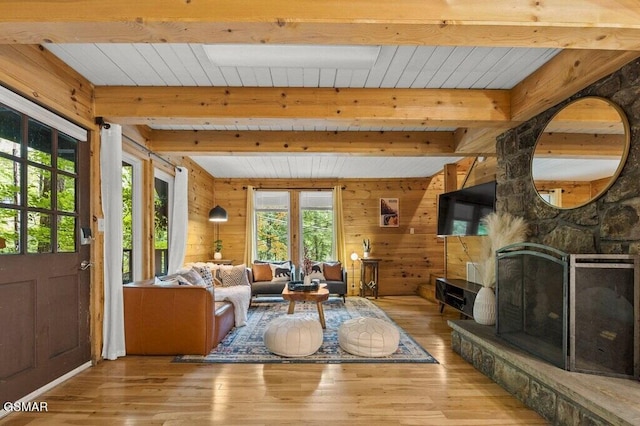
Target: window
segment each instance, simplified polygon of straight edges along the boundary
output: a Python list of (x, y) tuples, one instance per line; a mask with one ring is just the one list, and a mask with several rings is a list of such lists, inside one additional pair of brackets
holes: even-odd
[(0, 254), (31, 254), (76, 252), (78, 223), (77, 196), (78, 176), (77, 172), (78, 156), (78, 140), (59, 131), (52, 127), (4, 105), (0, 104), (0, 238), (5, 240), (6, 247), (0, 250)]
[(168, 271), (168, 260), (169, 249), (168, 242), (169, 235), (170, 201), (170, 194), (172, 193), (173, 177), (156, 169), (154, 183), (154, 243), (155, 265), (155, 276), (167, 275)]
[(123, 242), (122, 277), (123, 283), (127, 283), (138, 280), (142, 278), (142, 215), (141, 206), (142, 202), (141, 171), (141, 165), (139, 160), (134, 157), (123, 153), (122, 172)]
[[(255, 246), (255, 258), (261, 260), (292, 260), (298, 263), (303, 257), (304, 246), (308, 249), (312, 260), (323, 261), (334, 260), (336, 255), (335, 250), (333, 191), (292, 191), (255, 191), (254, 205), (256, 237)], [(300, 238), (291, 238), (291, 235), (300, 234)], [(291, 199), (296, 200), (292, 205)]]
[(300, 227), (303, 243), (300, 248), (300, 259), (302, 259), (304, 248), (306, 248), (311, 259), (317, 261), (327, 261), (335, 259), (335, 249), (333, 203), (333, 191), (320, 191), (308, 192), (304, 191), (300, 193)]
[(254, 204), (255, 214), (256, 244), (255, 243), (256, 258), (262, 260), (267, 260), (282, 261), (290, 259), (290, 212), (289, 191), (256, 191)]

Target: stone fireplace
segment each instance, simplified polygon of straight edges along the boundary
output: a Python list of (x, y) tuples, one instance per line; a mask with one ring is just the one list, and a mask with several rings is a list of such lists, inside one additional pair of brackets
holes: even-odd
[[(530, 226), (529, 242), (551, 247), (566, 253), (588, 256), (575, 259), (573, 275), (571, 259), (568, 266), (567, 291), (573, 284), (585, 287), (576, 291), (575, 304), (582, 306), (588, 301), (594, 303), (598, 309), (617, 313), (629, 311), (625, 301), (629, 299), (631, 290), (627, 287), (623, 290), (616, 285), (630, 270), (613, 271), (609, 268), (591, 268), (590, 254), (623, 256), (640, 253), (640, 96), (640, 59), (636, 59), (617, 71), (497, 138), (497, 210), (525, 218)], [(599, 371), (619, 362), (597, 348), (599, 343), (585, 343), (591, 338), (610, 340), (629, 333), (613, 330), (613, 322), (598, 323), (604, 316), (588, 311), (568, 318), (567, 327), (576, 326), (574, 350), (567, 329), (568, 351), (580, 352), (573, 361), (567, 355), (570, 371), (515, 347), (496, 335), (494, 328), (477, 324), (472, 321), (452, 321), (452, 348), (474, 366), (554, 424), (627, 425), (640, 425), (640, 383), (626, 377), (630, 370), (629, 359), (636, 363), (635, 356), (624, 355), (623, 377), (604, 376)], [(605, 97), (618, 105), (627, 117), (630, 130), (630, 149), (623, 168), (614, 183), (596, 200), (572, 209), (553, 208), (539, 196), (532, 180), (532, 160), (537, 139), (555, 113), (574, 100), (589, 96)], [(548, 308), (547, 316), (564, 315)], [(559, 337), (542, 336), (555, 344)], [(633, 309), (637, 311), (638, 295), (635, 294)], [(583, 374), (579, 371), (595, 372), (599, 374)], [(637, 365), (632, 375), (637, 378)], [(592, 367), (594, 357), (598, 368)]]

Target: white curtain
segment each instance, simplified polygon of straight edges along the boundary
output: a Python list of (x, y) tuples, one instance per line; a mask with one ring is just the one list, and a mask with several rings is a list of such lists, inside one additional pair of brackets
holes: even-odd
[(103, 339), (102, 358), (112, 360), (126, 354), (124, 330), (124, 323), (122, 277), (123, 230), (122, 207), (122, 137), (121, 126), (112, 124), (107, 128), (102, 128), (101, 133), (100, 160), (101, 166), (101, 187), (102, 207), (104, 215), (104, 298)]
[(251, 266), (253, 262), (253, 258), (255, 235), (255, 230), (253, 214), (254, 206), (254, 195), (255, 191), (253, 186), (248, 186), (247, 189), (246, 216), (245, 248), (244, 261), (247, 266)]
[(181, 268), (184, 263), (186, 251), (188, 224), (188, 169), (181, 167), (176, 167), (176, 173), (175, 177), (171, 219), (170, 224), (169, 247), (168, 258), (169, 256), (168, 273), (170, 274), (174, 273)]

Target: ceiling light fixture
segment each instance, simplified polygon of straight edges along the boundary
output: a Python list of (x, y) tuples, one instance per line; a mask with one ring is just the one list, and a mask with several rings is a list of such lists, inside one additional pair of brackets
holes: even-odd
[(283, 67), (369, 69), (373, 67), (380, 51), (380, 46), (321, 45), (313, 45), (243, 44), (213, 44), (202, 46), (213, 64), (217, 66), (248, 67)]

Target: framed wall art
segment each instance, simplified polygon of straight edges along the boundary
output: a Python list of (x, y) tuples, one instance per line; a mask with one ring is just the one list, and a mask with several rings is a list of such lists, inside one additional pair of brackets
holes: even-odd
[(399, 227), (399, 198), (380, 198), (380, 227)]

